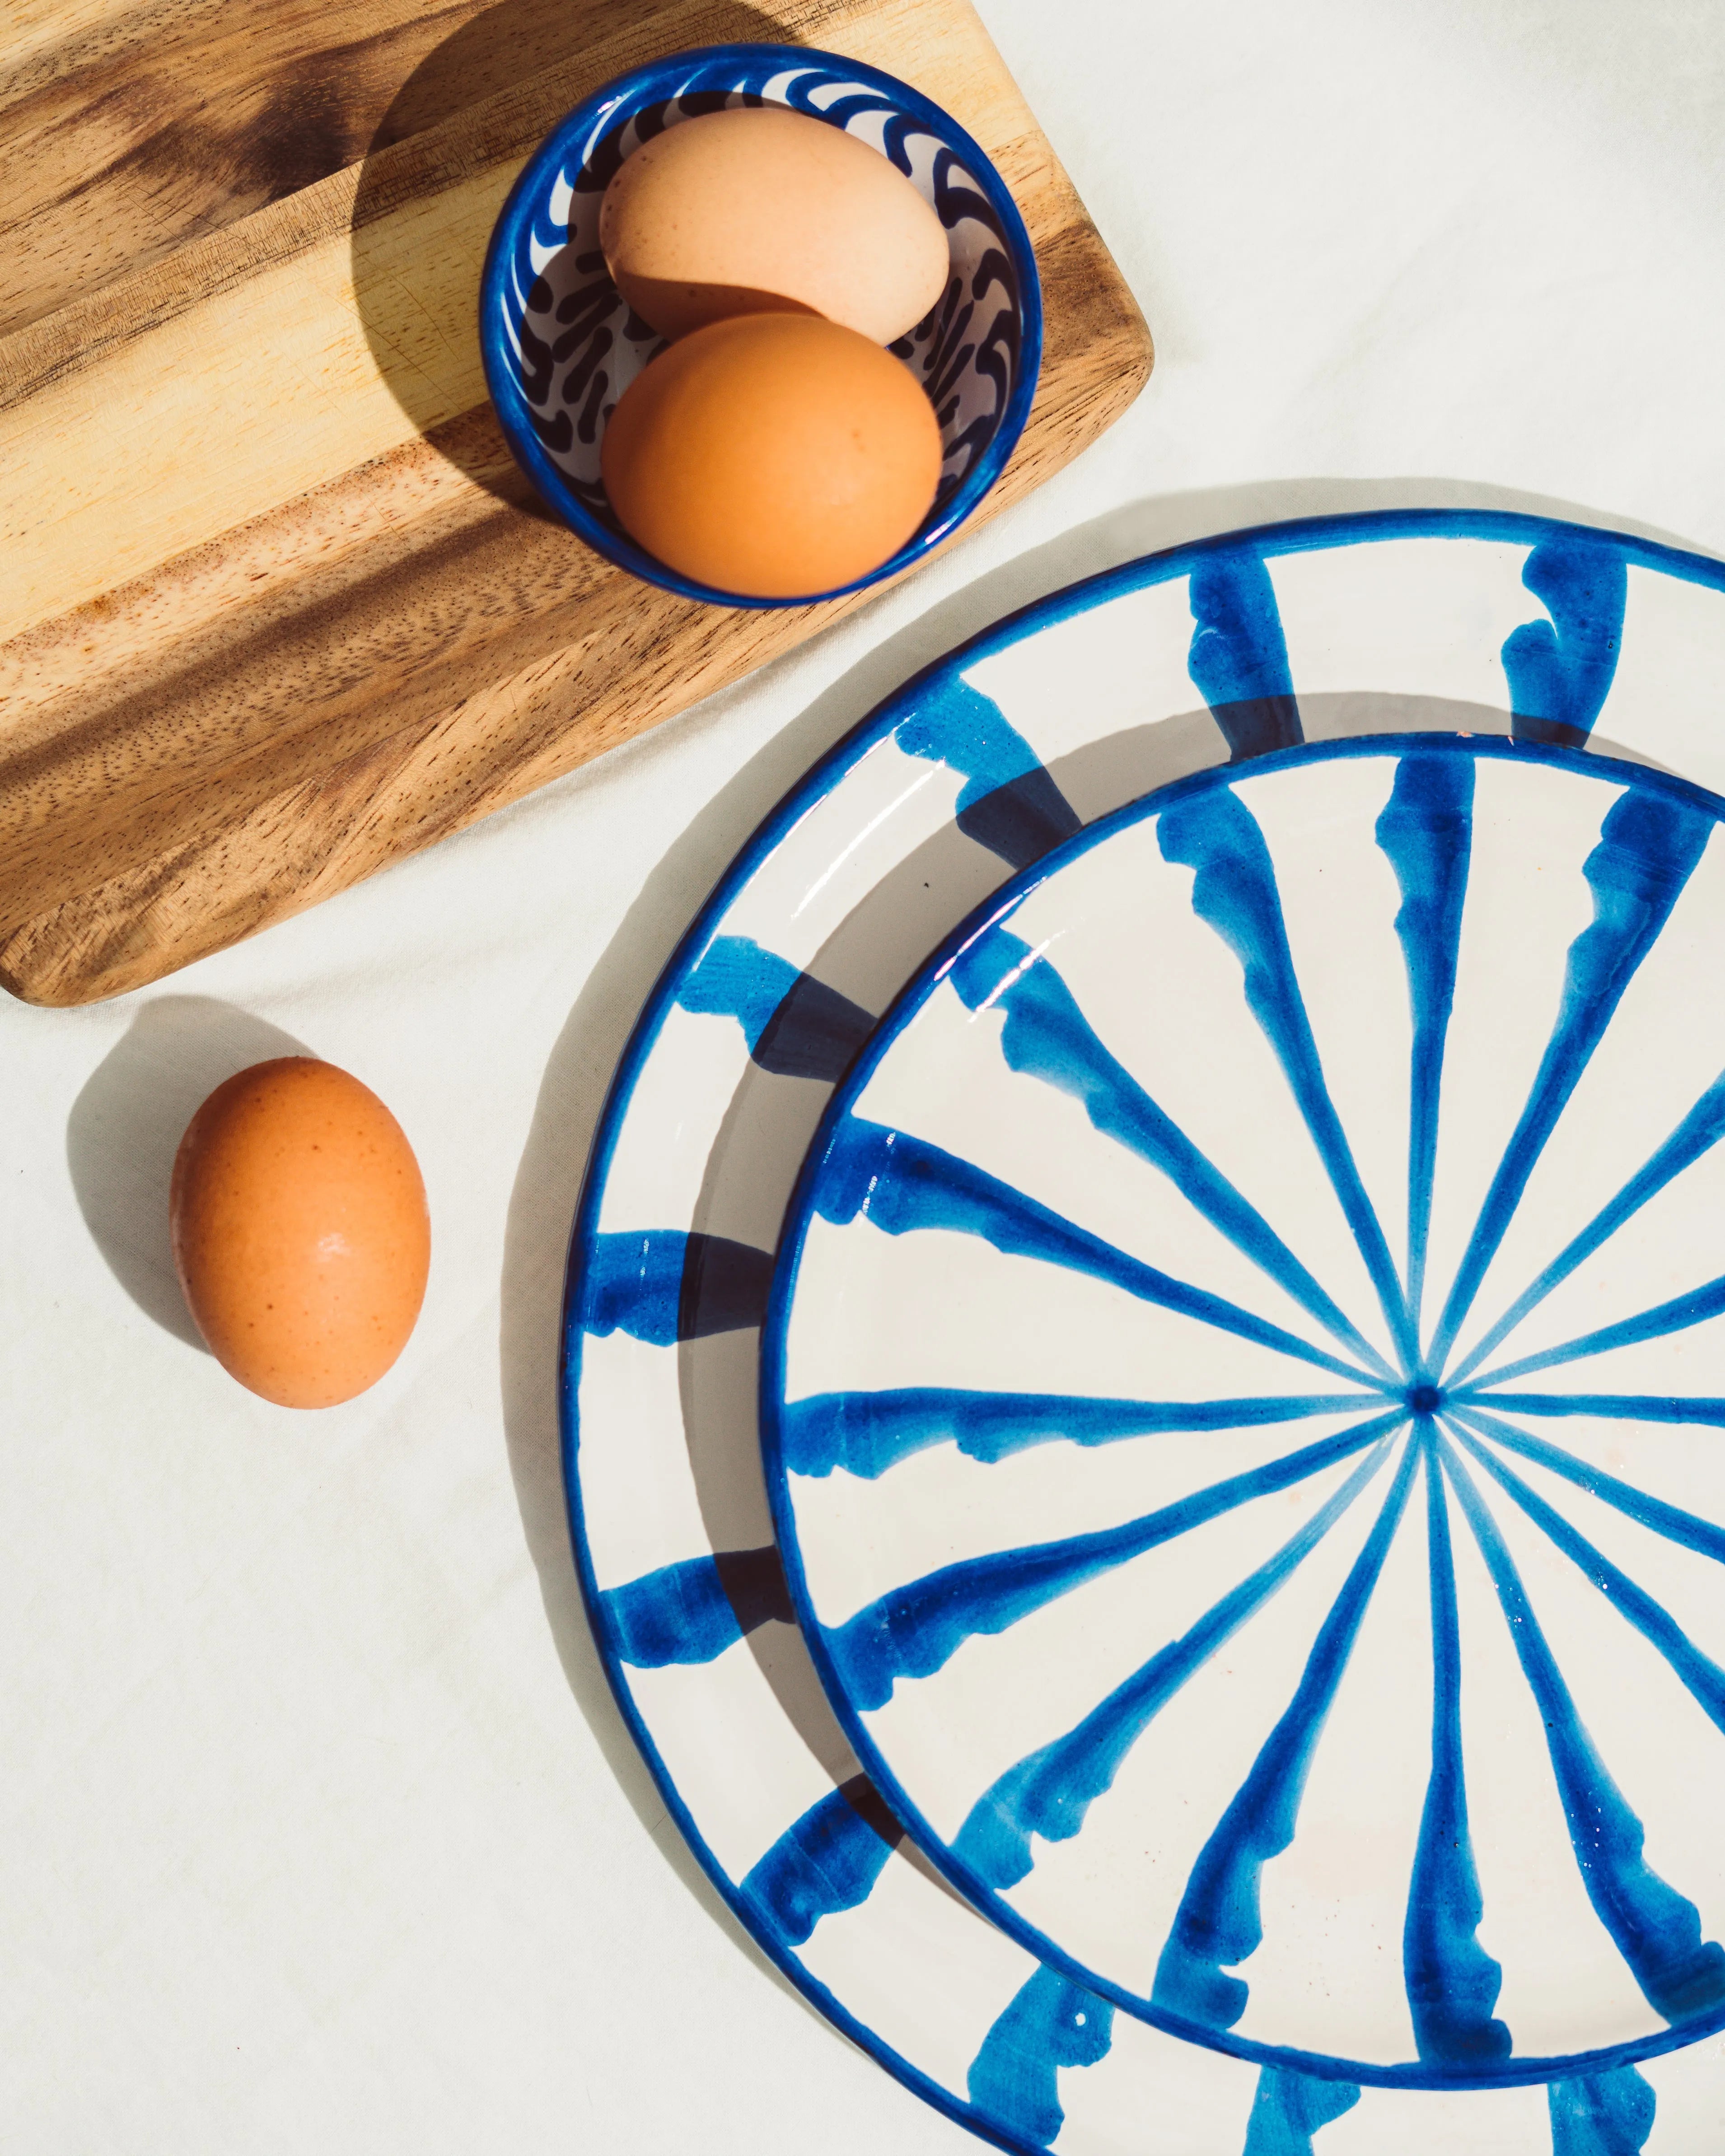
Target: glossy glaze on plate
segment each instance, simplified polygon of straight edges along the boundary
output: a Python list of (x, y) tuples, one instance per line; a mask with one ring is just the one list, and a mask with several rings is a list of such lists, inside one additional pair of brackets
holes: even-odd
[(600, 448), (611, 408), (665, 341), (624, 302), (606, 270), (598, 237), (600, 206), (609, 179), (639, 143), (685, 119), (711, 110), (773, 102), (841, 128), (885, 154), (935, 209), (949, 236), (951, 269), (947, 290), (927, 319), (890, 347), (922, 381), (941, 424), (944, 456), (935, 505), (913, 538), (850, 590), (894, 575), (956, 530), (1000, 474), (1027, 418), (1041, 357), (1041, 303), (1034, 256), (1016, 205), (988, 157), (964, 130), (917, 90), (865, 64), (793, 45), (735, 44), (696, 49), (637, 69), (597, 92), (563, 121), (528, 162), (502, 211), (486, 261), (480, 296), (481, 345), (490, 390), (511, 446), (547, 499), (591, 545), (635, 573), (688, 596), (735, 605), (788, 604), (720, 592), (685, 578), (637, 547), (619, 525), (600, 482)]
[(829, 1690), (878, 1787), (954, 1882), (1025, 1943), (1158, 2026), (1279, 2066), (1413, 2088), (1606, 2074), (1725, 2025), (1725, 1858), (1703, 1791), (1725, 1763), (1725, 841), (1715, 797), (1637, 766), (1540, 744), (1415, 734), (1292, 749), (1160, 791), (1060, 848), (942, 953), (882, 1024), (834, 1103), (793, 1206), (770, 1312), (762, 1383), (770, 1475), (790, 1578)]
[(1112, 2011), (965, 1907), (907, 1853), (830, 1711), (795, 1625), (768, 1513), (755, 1419), (757, 1332), (786, 1203), (830, 1091), (893, 996), (985, 896), (1079, 829), (1160, 785), (1291, 742), (1423, 727), (1570, 741), (1661, 764), (1715, 790), (1725, 782), (1725, 571), (1650, 544), (1512, 515), (1399, 511), (1271, 527), (1181, 550), (1096, 578), (1000, 624), (901, 690), (808, 776), (744, 850), (660, 980), (619, 1070), (596, 1143), (572, 1247), (563, 1397), (566, 1460), (578, 1568), (618, 1700), (692, 1849), (753, 1935), (824, 2014), (919, 2094), (1003, 2147), (1113, 2156), (1383, 2156), (1384, 2150), (1684, 2156), (1717, 2138), (1725, 2111), (1725, 2062), (1705, 2043), (1604, 2076), (1506, 2088), (1410, 2092), (1260, 2066)]

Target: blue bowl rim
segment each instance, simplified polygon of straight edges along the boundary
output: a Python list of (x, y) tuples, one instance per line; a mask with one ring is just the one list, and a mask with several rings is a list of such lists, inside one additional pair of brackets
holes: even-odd
[[(819, 603), (882, 583), (923, 558), (965, 521), (998, 480), (1024, 429), (1040, 375), (1043, 335), (1040, 285), (1034, 254), (1021, 216), (992, 160), (948, 113), (910, 85), (864, 63), (812, 46), (742, 42), (690, 48), (627, 71), (603, 84), (557, 123), (530, 157), (513, 185), (495, 224), (482, 270), (479, 295), (480, 353), (488, 388), (509, 448), (549, 506), (596, 552), (648, 582), (704, 603), (758, 610)], [(728, 63), (759, 64), (762, 60), (829, 67), (885, 97), (937, 136), (962, 160), (1001, 223), (1019, 281), (1019, 367), (995, 434), (939, 513), (884, 563), (850, 583), (813, 594), (778, 599), (732, 593), (682, 577), (627, 538), (613, 532), (573, 496), (535, 432), (501, 326), (506, 281), (534, 207), (558, 172), (579, 160), (581, 150), (610, 123), (680, 92), (694, 70)]]

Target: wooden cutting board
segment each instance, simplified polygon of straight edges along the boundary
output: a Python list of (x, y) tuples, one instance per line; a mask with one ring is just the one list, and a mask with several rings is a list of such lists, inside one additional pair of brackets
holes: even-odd
[(475, 326), (478, 273), (493, 218), (525, 157), (559, 117), (604, 79), (658, 54), (724, 39), (799, 41), (872, 62), (914, 82), (956, 115), (996, 161), (1024, 213), (1045, 284), (1046, 356), (1031, 421), (985, 513), (1025, 493), (1106, 429), (1148, 377), (1152, 346), (1139, 311), (967, 0), (9, 0), (0, 17), (0, 983), (34, 1003), (73, 1004), (137, 987), (332, 893), (578, 765), (804, 639), (864, 599), (764, 613), (707, 608), (646, 587), (599, 560), (542, 510), (511, 459), (485, 398)]

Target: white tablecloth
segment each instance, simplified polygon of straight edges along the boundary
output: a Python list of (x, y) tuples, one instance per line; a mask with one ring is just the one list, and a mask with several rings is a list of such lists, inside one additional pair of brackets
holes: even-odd
[[(1725, 8), (1696, 0), (983, 0), (984, 15), (1153, 322), (1160, 357), (1150, 390), (1102, 446), (927, 573), (809, 649), (460, 839), (159, 987), (82, 1012), (3, 1008), (0, 1705), (0, 2141), (22, 2152), (616, 2151), (906, 2156), (975, 2145), (845, 2046), (770, 1974), (696, 1874), (610, 1704), (574, 1591), (555, 1451), (554, 1339), (563, 1248), (595, 1114), (635, 1009), (695, 906), (751, 828), (807, 763), (911, 670), (1014, 605), (1104, 564), (1197, 535), (1283, 516), (1406, 501), (1531, 507), (1724, 551)], [(436, 1242), (425, 1315), (398, 1368), (367, 1398), (318, 1416), (275, 1409), (240, 1392), (192, 1340), (166, 1254), (167, 1173), (182, 1122), (211, 1084), (287, 1039), (358, 1074), (400, 1116), (426, 1171)]]

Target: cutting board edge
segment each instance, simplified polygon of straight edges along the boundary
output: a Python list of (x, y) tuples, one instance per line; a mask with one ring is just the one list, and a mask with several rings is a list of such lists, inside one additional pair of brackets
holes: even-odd
[[(91, 836), (77, 839), (76, 788), (48, 805), (59, 839), (42, 852), (40, 808), (21, 801), (14, 896), (0, 914), (0, 986), (26, 1003), (61, 1009), (128, 993), (291, 915), (466, 826), (748, 675), (880, 594), (872, 591), (834, 605), (778, 639), (752, 615), (714, 634), (710, 621), (665, 623), (663, 640), (691, 658), (686, 695), (661, 680), (644, 717), (567, 707), (551, 719), (552, 742), (505, 742), (497, 769), (482, 770), (485, 742), (460, 739), (459, 716), (480, 702), (563, 679), (567, 700), (578, 695), (581, 665), (559, 675), (559, 651), (440, 706), (420, 696), (414, 716), (375, 735), (330, 733), (326, 762), (318, 725), (306, 729), (307, 752), (214, 759), (205, 778), (104, 798)], [(1056, 254), (1066, 256), (1067, 274), (1055, 276), (1044, 379), (1027, 430), (999, 488), (967, 529), (1032, 490), (1106, 432), (1142, 392), (1154, 367), (1154, 345), (1140, 308), (969, 0), (937, 0), (927, 64), (958, 69), (993, 121), (984, 141), (1011, 160), (1022, 207), (1041, 234), (1045, 285)], [(883, 38), (906, 0), (779, 0), (785, 9), (824, 18), (785, 35), (839, 49)], [(347, 801), (347, 778), (413, 769), (418, 752), (447, 734), (442, 770), (432, 756), (422, 798)], [(617, 594), (596, 587), (583, 606), (618, 654), (617, 670), (601, 686), (616, 706), (636, 667), (603, 616), (617, 613)], [(268, 829), (275, 840), (266, 869), (239, 870), (235, 842), (245, 830)], [(30, 903), (31, 856), (49, 865), (57, 849), (62, 866), (44, 879), (59, 888), (47, 903)], [(711, 648), (727, 634), (742, 647), (741, 664), (714, 662)], [(691, 11), (667, 6), (666, 47)], [(338, 829), (318, 826), (336, 798), (345, 802)], [(597, 639), (574, 632), (562, 649), (585, 651)], [(198, 807), (226, 784), (228, 802)], [(209, 888), (224, 863), (231, 887)], [(304, 820), (280, 843), (292, 811)]]
[[(199, 959), (227, 949), (470, 829), (485, 818), (686, 713), (706, 696), (750, 677), (751, 667), (622, 737), (508, 772), (497, 788), (448, 818), (424, 819), (412, 839), (392, 845), (354, 874), (327, 880), (327, 871), (309, 874), (292, 901), (254, 907), (250, 924), (180, 938), (159, 964), (145, 961), (110, 930), (104, 936), (95, 927), (110, 886), (103, 885), (0, 928), (0, 988), (20, 1002), (42, 1009), (80, 1008), (147, 987)], [(1013, 506), (1099, 442), (1144, 391), (1154, 367), (1154, 340), (1140, 315), (1136, 352), (1115, 369), (1100, 422), (1020, 488), (1009, 490), (1005, 478), (997, 495), (940, 552), (961, 544), (977, 523)], [(321, 787), (339, 793), (344, 770), (413, 756), (452, 714), (440, 715), (387, 737), (331, 767), (324, 780), (299, 780), (254, 807), (241, 822), (268, 823), (271, 810)], [(189, 862), (170, 859), (114, 879), (150, 891), (144, 906), (161, 903), (163, 871), (178, 868), (182, 884)], [(802, 649), (849, 614), (834, 616), (789, 649)], [(223, 838), (188, 850), (191, 862), (219, 851)], [(860, 594), (857, 608), (882, 594)], [(514, 681), (498, 685), (498, 694), (507, 696)], [(900, 583), (911, 582), (920, 572), (912, 569)]]

